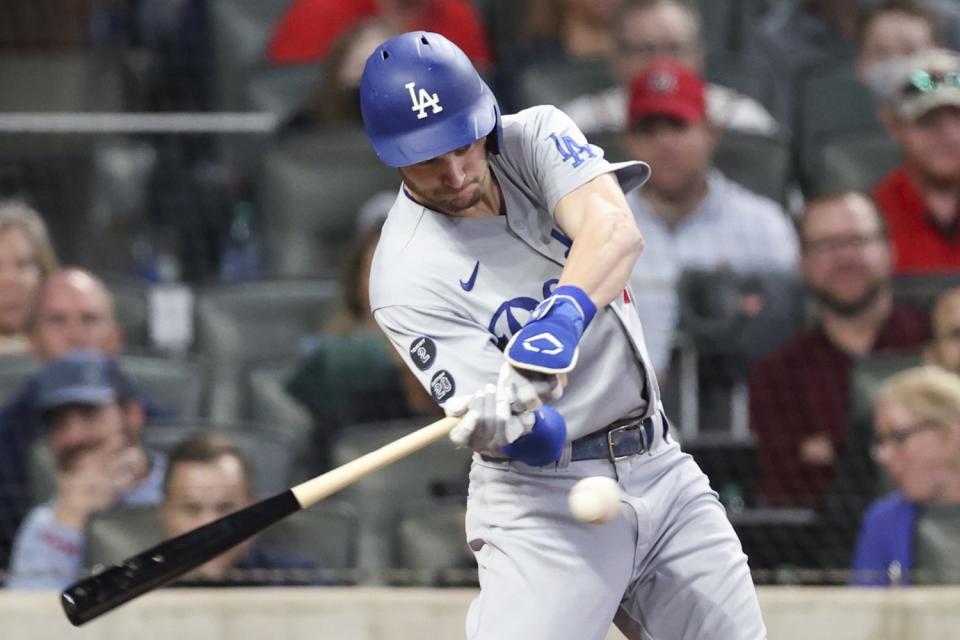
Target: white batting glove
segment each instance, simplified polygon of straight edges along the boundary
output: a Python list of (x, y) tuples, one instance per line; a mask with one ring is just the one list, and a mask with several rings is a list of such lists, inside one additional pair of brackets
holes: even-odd
[(457, 446), (468, 447), (479, 452), (495, 455), (503, 455), (502, 448), (530, 431), (534, 426), (535, 416), (529, 411), (517, 414), (511, 410), (509, 397), (505, 394), (499, 394), (496, 385), (488, 384), (474, 394), (454, 397), (447, 401), (444, 407), (446, 415), (461, 418), (460, 422), (451, 430), (449, 437)]
[(506, 398), (512, 412), (517, 414), (538, 409), (544, 404), (548, 404), (557, 400), (562, 396), (566, 382), (566, 374), (546, 374), (533, 371), (522, 371), (517, 369), (508, 362), (504, 362), (499, 373), (497, 385), (497, 391), (498, 397)]

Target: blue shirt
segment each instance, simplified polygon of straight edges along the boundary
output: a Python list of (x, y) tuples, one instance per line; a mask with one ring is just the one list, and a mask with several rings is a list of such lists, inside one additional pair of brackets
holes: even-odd
[(865, 512), (854, 557), (852, 584), (858, 586), (890, 586), (894, 575), (900, 576), (898, 584), (909, 584), (913, 563), (912, 551), (915, 525), (917, 517), (917, 506), (909, 501), (902, 492), (896, 491), (874, 502)]

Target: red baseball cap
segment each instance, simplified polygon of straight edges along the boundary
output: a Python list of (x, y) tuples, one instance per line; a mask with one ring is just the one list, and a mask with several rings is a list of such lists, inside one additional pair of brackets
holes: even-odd
[(631, 83), (628, 110), (629, 122), (634, 123), (643, 118), (654, 116), (669, 116), (687, 123), (699, 122), (706, 118), (706, 103), (704, 93), (705, 85), (701, 77), (690, 67), (674, 59), (662, 58), (652, 61)]

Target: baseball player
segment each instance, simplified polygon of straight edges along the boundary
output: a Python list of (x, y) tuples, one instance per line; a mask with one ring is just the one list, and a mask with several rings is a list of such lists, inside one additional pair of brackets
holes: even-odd
[[(758, 640), (766, 634), (744, 553), (706, 477), (670, 436), (637, 316), (626, 285), (643, 240), (622, 193), (640, 185), (650, 174), (644, 162), (610, 164), (561, 111), (545, 105), (502, 117), (494, 96), (461, 50), (438, 33), (410, 32), (386, 41), (368, 58), (360, 85), (365, 132), (381, 161), (398, 168), (403, 183), (385, 224), (371, 269), (370, 298), (375, 318), (406, 362), (448, 414), (462, 417), (450, 438), (474, 450), (465, 532), (479, 564), (481, 591), (466, 616), (467, 637), (488, 640), (604, 639), (613, 620), (629, 638)], [(571, 515), (566, 498), (573, 484), (589, 475), (615, 478), (623, 490), (621, 517), (601, 527), (582, 523)]]

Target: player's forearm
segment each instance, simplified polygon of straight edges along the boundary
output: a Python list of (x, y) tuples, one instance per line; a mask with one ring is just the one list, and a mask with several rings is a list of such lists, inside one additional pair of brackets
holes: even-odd
[(574, 285), (584, 290), (598, 307), (604, 306), (619, 296), (629, 281), (634, 265), (644, 246), (643, 238), (629, 209), (624, 210), (598, 197), (599, 203), (591, 211), (578, 231), (560, 279), (560, 285)]

